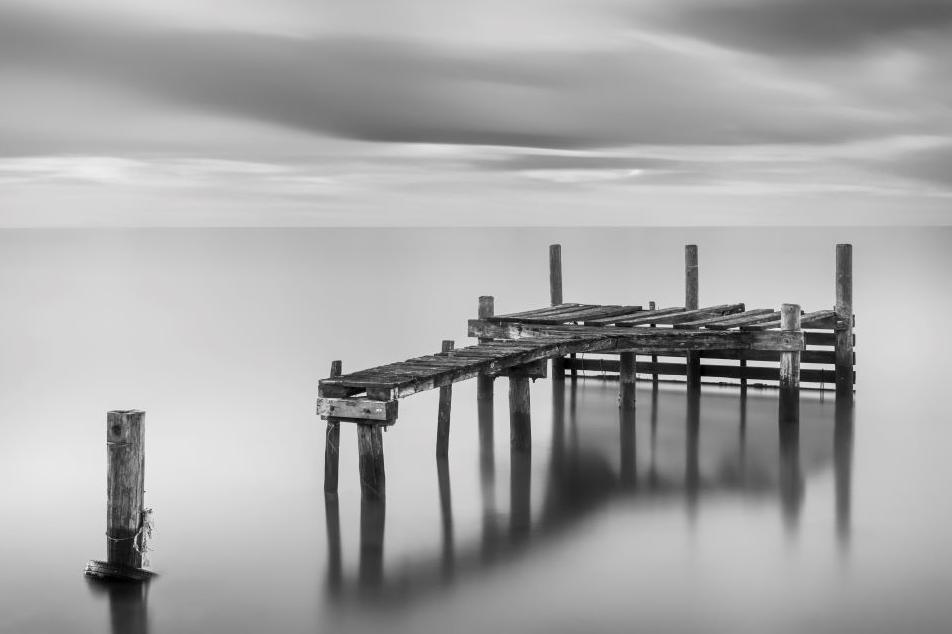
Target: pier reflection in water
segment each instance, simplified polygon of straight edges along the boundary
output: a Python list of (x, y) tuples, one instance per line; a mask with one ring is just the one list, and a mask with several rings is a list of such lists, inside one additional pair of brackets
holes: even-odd
[[(832, 469), (835, 480), (835, 539), (844, 553), (849, 542), (853, 425), (853, 405), (814, 394), (803, 397), (800, 425), (776, 422), (776, 392), (753, 393), (714, 387), (694, 396), (677, 387), (650, 385), (639, 388), (637, 407), (618, 407), (602, 395), (580, 408), (578, 400), (579, 383), (553, 381), (551, 421), (533, 419), (533, 425), (551, 424), (551, 441), (546, 454), (534, 458), (547, 461), (547, 469), (535, 473), (544, 479), (539, 509), (533, 514), (532, 450), (510, 449), (509, 474), (510, 506), (508, 516), (499, 516), (495, 492), (497, 474), (493, 424), (506, 425), (508, 421), (494, 420), (493, 399), (478, 399), (481, 535), (476, 544), (457, 543), (454, 534), (449, 465), (445, 458), (436, 460), (443, 543), (433, 545), (432, 556), (391, 571), (384, 570), (385, 501), (361, 501), (359, 562), (356, 578), (342, 570), (339, 510), (336, 495), (326, 499), (328, 541), (327, 594), (331, 600), (369, 598), (382, 607), (390, 598), (401, 602), (444, 589), (469, 576), (479, 575), (528, 555), (557, 535), (566, 533), (602, 508), (612, 504), (652, 505), (682, 503), (689, 525), (702, 521), (704, 497), (724, 494), (777, 503), (778, 517), (791, 539), (796, 539), (810, 475)], [(617, 421), (617, 433), (605, 434), (611, 420)]]
[(91, 578), (86, 578), (86, 582), (92, 594), (98, 597), (105, 597), (108, 601), (110, 632), (114, 634), (148, 634), (150, 630), (147, 607), (149, 587), (149, 582), (133, 582), (102, 580)]

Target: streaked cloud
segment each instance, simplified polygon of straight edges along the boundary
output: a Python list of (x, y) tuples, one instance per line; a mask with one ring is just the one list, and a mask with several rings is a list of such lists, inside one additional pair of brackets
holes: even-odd
[[(168, 205), (254, 208), (235, 222), (270, 224), (289, 216), (302, 224), (386, 222), (462, 223), (471, 198), (515, 207), (498, 215), (519, 214), (529, 223), (570, 224), (569, 203), (624, 223), (623, 208), (658, 210), (628, 213), (628, 222), (656, 222), (670, 213), (673, 223), (707, 213), (684, 209), (687, 200), (755, 196), (765, 220), (791, 196), (820, 197), (838, 214), (845, 195), (898, 199), (932, 223), (952, 185), (946, 175), (952, 141), (952, 71), (944, 61), (951, 54), (952, 4), (934, 1), (786, 0), (548, 1), (464, 3), (457, 0), (341, 3), (298, 0), (148, 3), (140, 0), (0, 0), (0, 78), (6, 90), (0, 105), (0, 224), (24, 224), (23, 203), (67, 224), (84, 224), (88, 208), (110, 201), (144, 224), (151, 223), (164, 193)], [(77, 196), (78, 204), (62, 211), (56, 190)], [(728, 220), (720, 205), (708, 204), (710, 224)], [(549, 216), (526, 210), (534, 205), (547, 206)], [(863, 221), (853, 210), (842, 221)]]

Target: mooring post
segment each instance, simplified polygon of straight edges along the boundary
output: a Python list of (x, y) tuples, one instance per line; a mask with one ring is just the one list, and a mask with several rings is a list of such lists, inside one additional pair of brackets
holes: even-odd
[(522, 368), (514, 368), (509, 374), (510, 435), (511, 447), (517, 450), (527, 451), (531, 449), (530, 387), (528, 373)]
[(370, 500), (383, 500), (385, 496), (385, 476), (382, 431), (382, 425), (358, 423), (357, 427), (360, 480), (361, 484), (362, 498)]
[[(550, 284), (550, 293), (551, 305), (555, 306), (563, 303), (562, 284), (561, 244), (553, 244), (549, 246)], [(554, 380), (564, 380), (565, 374), (565, 364), (564, 357), (552, 357), (552, 374)]]
[(88, 561), (85, 571), (86, 575), (99, 578), (115, 578), (138, 581), (145, 581), (155, 573), (143, 569), (143, 554), (147, 549), (147, 541), (151, 524), (151, 509), (144, 509), (144, 412), (137, 410), (117, 410), (107, 412), (106, 440), (107, 444), (107, 502), (106, 539), (107, 561)]
[[(800, 363), (801, 351), (786, 351), (780, 353), (779, 376), (779, 418), (781, 423), (796, 423), (799, 419)], [(798, 304), (783, 304), (781, 308), (781, 331), (799, 332), (801, 328), (801, 310)]]
[[(325, 443), (325, 464), (324, 487), (325, 495), (336, 495), (338, 491), (339, 469), (339, 452), (340, 422), (337, 418), (328, 417), (326, 426)], [(331, 362), (330, 378), (339, 377), (342, 372), (342, 360), (335, 360)]]
[[(486, 374), (482, 374), (477, 377), (477, 398), (481, 400), (493, 398), (493, 393), (494, 377)], [(490, 318), (494, 316), (494, 296), (479, 296), (478, 317), (481, 320)], [(479, 338), (479, 343), (485, 343), (493, 340), (489, 338)]]
[(835, 311), (836, 315), (835, 332), (835, 378), (837, 399), (853, 399), (853, 350), (852, 267), (852, 244), (837, 244), (836, 249), (836, 275), (835, 279), (836, 297)]
[(635, 352), (620, 352), (619, 377), (619, 406), (624, 409), (631, 409), (635, 407), (636, 403), (636, 357)]
[[(695, 310), (699, 308), (698, 276), (698, 250), (697, 245), (685, 245), (685, 309), (690, 310)], [(700, 353), (688, 351), (686, 355), (686, 373), (687, 389), (700, 392), (701, 382)]]
[(107, 412), (107, 450), (108, 460), (107, 483), (107, 563), (139, 569), (142, 565), (142, 554), (139, 547), (140, 533), (144, 503), (144, 412), (137, 410)]

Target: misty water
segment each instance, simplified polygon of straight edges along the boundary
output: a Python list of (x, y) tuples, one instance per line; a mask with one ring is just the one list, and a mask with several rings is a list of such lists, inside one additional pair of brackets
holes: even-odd
[[(940, 632), (951, 624), (952, 526), (949, 395), (950, 229), (685, 229), (119, 230), (1, 231), (0, 243), (0, 631), (8, 633), (93, 632), (792, 632)], [(566, 301), (679, 305), (683, 298), (683, 244), (699, 244), (701, 305), (744, 301), (750, 309), (796, 302), (809, 311), (833, 307), (834, 244), (854, 243), (857, 380), (856, 409), (836, 408), (832, 392), (803, 391), (798, 434), (779, 433), (775, 391), (709, 386), (692, 402), (679, 384), (640, 383), (634, 414), (619, 414), (616, 384), (593, 376), (559, 387), (547, 378), (532, 384), (532, 458), (510, 460), (506, 379), (497, 380), (493, 407), (478, 406), (473, 380), (455, 385), (449, 459), (443, 471), (434, 456), (437, 391), (401, 400), (399, 421), (385, 434), (387, 505), (364, 509), (363, 542), (355, 431), (342, 424), (339, 503), (327, 505), (322, 491), (324, 423), (313, 413), (318, 381), (339, 358), (347, 371), (434, 352), (445, 338), (467, 345), (466, 320), (475, 316), (478, 295), (495, 295), (497, 314), (547, 305), (547, 244), (562, 243)], [(126, 407), (146, 410), (146, 502), (156, 513), (152, 567), (161, 575), (148, 586), (104, 586), (86, 581), (82, 566), (105, 553), (105, 412)]]

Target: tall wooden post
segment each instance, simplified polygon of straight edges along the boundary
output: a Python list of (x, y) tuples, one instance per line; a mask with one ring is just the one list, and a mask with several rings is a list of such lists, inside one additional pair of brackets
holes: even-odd
[[(653, 389), (657, 389), (658, 381), (658, 376), (657, 372), (653, 369), (652, 374), (652, 383)], [(656, 367), (658, 360), (658, 355), (651, 355), (651, 361), (653, 368)], [(656, 301), (649, 301), (649, 310), (656, 310)], [(656, 325), (655, 324), (651, 324), (650, 327), (655, 329)]]
[[(481, 400), (493, 398), (493, 391), (494, 377), (489, 375), (482, 374), (477, 377), (477, 398)], [(479, 296), (478, 319), (487, 319), (494, 316), (494, 297), (490, 296)], [(492, 340), (487, 338), (479, 338), (479, 343), (484, 343)]]
[(144, 412), (136, 410), (107, 412), (107, 564), (136, 568), (142, 567), (142, 554), (139, 548), (144, 502)]
[(358, 582), (361, 591), (370, 594), (378, 590), (382, 584), (383, 578), (383, 560), (385, 521), (385, 500), (381, 498), (370, 498), (364, 496), (361, 501), (360, 512), (360, 540)]
[(635, 407), (636, 403), (636, 357), (634, 352), (623, 352), (620, 354), (619, 375), (619, 406), (623, 409), (631, 409)]
[[(562, 280), (561, 244), (554, 244), (549, 246), (549, 260), (550, 270), (549, 274), (550, 282), (550, 302), (553, 307), (563, 303)], [(564, 357), (552, 357), (552, 375), (554, 380), (564, 380), (565, 374), (565, 364)]]
[(482, 537), (481, 554), (483, 559), (487, 561), (494, 557), (497, 540), (495, 485), (494, 432), (494, 403), (492, 399), (478, 399), (477, 404), (479, 435), (479, 444), (480, 484), (482, 507)]
[(370, 500), (385, 500), (385, 476), (383, 446), (381, 425), (359, 423), (357, 426), (360, 480), (361, 484), (362, 498)]
[[(339, 469), (339, 453), (340, 421), (335, 418), (328, 417), (326, 426), (325, 443), (325, 464), (324, 487), (325, 495), (336, 495), (338, 491)], [(331, 378), (340, 376), (342, 372), (342, 361), (334, 360), (331, 365), (330, 374)]]
[(835, 366), (836, 398), (852, 400), (853, 396), (853, 321), (852, 292), (853, 287), (852, 272), (852, 244), (837, 244), (836, 249), (836, 275), (835, 279), (836, 297), (835, 311), (836, 315)]
[[(440, 387), (439, 398), (436, 452), (437, 457), (446, 457), (448, 454), (448, 448), (450, 428), (450, 422), (452, 399), (452, 384)], [(442, 343), (442, 352), (446, 353), (452, 351), (455, 343), (451, 340), (444, 340)]]
[[(783, 423), (796, 423), (799, 419), (800, 363), (801, 351), (786, 351), (780, 353), (779, 376), (779, 420)], [(801, 310), (798, 304), (783, 304), (781, 308), (781, 330), (786, 331), (797, 332), (801, 331)]]
[[(697, 245), (685, 245), (685, 309), (692, 310), (699, 308), (698, 274), (698, 250)], [(688, 390), (700, 392), (701, 380), (700, 354), (696, 352), (686, 352), (686, 378)]]
[(511, 448), (526, 451), (531, 449), (530, 388), (528, 374), (521, 368), (516, 368), (510, 371), (509, 378), (510, 431)]

